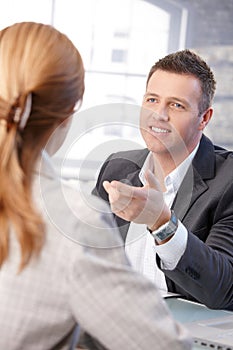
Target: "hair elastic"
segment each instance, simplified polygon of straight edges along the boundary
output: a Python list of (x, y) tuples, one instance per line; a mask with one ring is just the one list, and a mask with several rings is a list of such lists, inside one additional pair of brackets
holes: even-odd
[(19, 123), (19, 129), (22, 130), (24, 129), (29, 117), (31, 112), (32, 99), (32, 95), (33, 94), (29, 93), (26, 99), (25, 107), (20, 119), (20, 115), (21, 109), (19, 108), (17, 108), (15, 114), (14, 119), (13, 117), (14, 122)]

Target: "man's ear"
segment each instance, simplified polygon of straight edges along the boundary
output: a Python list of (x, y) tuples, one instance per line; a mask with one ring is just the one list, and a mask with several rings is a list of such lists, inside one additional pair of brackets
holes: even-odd
[(204, 130), (205, 128), (208, 124), (212, 117), (213, 113), (213, 109), (214, 108), (210, 107), (201, 115), (201, 118), (199, 126), (199, 130)]

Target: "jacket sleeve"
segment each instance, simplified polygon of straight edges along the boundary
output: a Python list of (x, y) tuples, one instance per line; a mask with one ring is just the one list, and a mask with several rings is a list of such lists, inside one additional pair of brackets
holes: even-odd
[[(187, 247), (184, 254), (174, 270), (163, 270), (165, 274), (170, 280), (176, 284), (175, 291), (184, 295), (189, 299), (193, 300), (194, 298), (198, 301), (213, 309), (224, 309), (233, 310), (233, 185), (231, 182), (225, 189), (218, 201), (217, 207), (214, 209), (213, 220), (210, 227), (208, 227), (208, 215), (210, 220), (210, 215), (206, 212), (206, 221), (204, 226), (198, 231), (193, 232), (189, 229), (188, 236)], [(198, 208), (194, 207), (193, 211), (198, 212)], [(205, 214), (205, 209), (203, 204), (203, 211)]]
[[(83, 329), (106, 349), (119, 350), (153, 349), (156, 343), (160, 350), (171, 349), (176, 350), (191, 349), (190, 340), (186, 329), (173, 319), (165, 303), (160, 296), (158, 291), (151, 282), (133, 271), (129, 266), (120, 263), (110, 263), (107, 258), (102, 259), (98, 258), (96, 259), (89, 254), (88, 258), (84, 257), (78, 262), (72, 277), (73, 282), (71, 288), (72, 293), (70, 298), (75, 317)], [(79, 280), (79, 284), (84, 287), (78, 288), (75, 284), (75, 280)]]
[[(153, 283), (132, 269), (126, 257), (122, 240), (105, 221), (86, 227), (84, 223), (79, 223), (79, 229), (86, 238), (86, 243), (82, 250), (73, 261), (68, 277), (70, 306), (78, 323), (94, 340), (96, 348), (104, 348), (114, 350), (133, 350), (152, 349), (156, 346), (161, 350), (171, 349), (176, 350), (186, 350), (191, 349), (191, 342), (186, 329), (173, 319), (167, 306)], [(96, 247), (93, 243), (93, 236), (96, 237)], [(88, 245), (88, 236), (93, 245)], [(105, 243), (104, 248), (100, 248)]]

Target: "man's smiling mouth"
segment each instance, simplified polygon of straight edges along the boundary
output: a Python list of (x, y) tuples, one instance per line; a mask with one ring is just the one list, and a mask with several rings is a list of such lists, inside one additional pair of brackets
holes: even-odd
[(170, 131), (169, 130), (156, 127), (151, 127), (151, 130), (156, 133), (169, 133)]

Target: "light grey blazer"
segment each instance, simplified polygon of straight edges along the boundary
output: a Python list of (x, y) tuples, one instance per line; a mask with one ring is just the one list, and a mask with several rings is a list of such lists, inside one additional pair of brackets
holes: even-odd
[(42, 252), (38, 258), (34, 258), (21, 274), (17, 274), (17, 269), (20, 257), (20, 250), (13, 230), (10, 236), (10, 251), (9, 258), (0, 270), (0, 350), (27, 350), (68, 349), (72, 331), (77, 323), (87, 332), (106, 348), (112, 350), (191, 349), (190, 341), (186, 330), (172, 319), (170, 313), (155, 287), (146, 279), (131, 270), (122, 247), (123, 243), (115, 228), (111, 228), (111, 214), (105, 211), (109, 210), (97, 197), (89, 198), (84, 190), (78, 191), (53, 177), (51, 171), (40, 169), (41, 173), (36, 172), (34, 182), (34, 193), (35, 203), (38, 209), (42, 213), (46, 226), (46, 239)]

